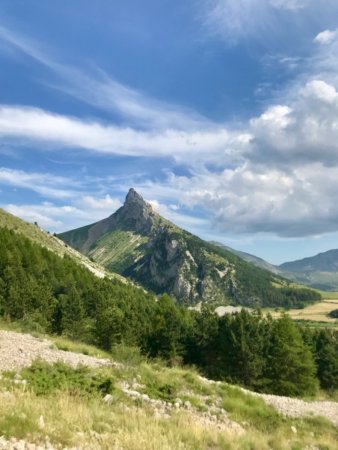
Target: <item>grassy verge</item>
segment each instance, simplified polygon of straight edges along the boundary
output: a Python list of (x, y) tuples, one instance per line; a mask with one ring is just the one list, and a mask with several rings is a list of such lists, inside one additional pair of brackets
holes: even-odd
[[(320, 418), (292, 419), (283, 417), (260, 399), (244, 393), (239, 389), (224, 383), (211, 384), (203, 381), (195, 371), (181, 368), (167, 368), (159, 363), (152, 363), (135, 359), (126, 366), (113, 369), (71, 369), (61, 364), (51, 365), (39, 362), (21, 372), (21, 378), (10, 373), (4, 375), (0, 382), (0, 435), (25, 439), (30, 442), (43, 443), (47, 437), (54, 445), (71, 446), (89, 445), (93, 448), (137, 450), (177, 450), (217, 449), (252, 450), (292, 450), (315, 448), (330, 450), (336, 448), (337, 430), (328, 422)], [(242, 425), (245, 431), (242, 435), (220, 429), (216, 424), (206, 424), (198, 420), (199, 415), (215, 405), (225, 408), (231, 419)], [(174, 409), (169, 416), (158, 415), (149, 402), (130, 398), (122, 389), (126, 384), (153, 399), (174, 403), (179, 398), (183, 401), (189, 401), (192, 406), (192, 410)], [(102, 400), (107, 393), (112, 396), (109, 404)], [(21, 382), (14, 382), (19, 378)]]

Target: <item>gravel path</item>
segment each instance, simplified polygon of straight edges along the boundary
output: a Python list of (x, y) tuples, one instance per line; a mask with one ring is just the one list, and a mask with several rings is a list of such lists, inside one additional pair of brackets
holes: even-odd
[[(262, 398), (267, 404), (273, 407), (284, 416), (296, 418), (310, 416), (321, 416), (329, 420), (336, 426), (338, 426), (338, 403), (331, 401), (309, 401), (309, 402), (299, 399), (281, 396), (257, 393), (243, 388), (239, 388), (247, 394)], [(200, 380), (207, 384), (221, 384), (221, 381), (215, 381), (200, 377)]]
[(298, 399), (281, 396), (264, 394), (260, 394), (244, 390), (252, 395), (262, 398), (268, 405), (272, 406), (285, 416), (292, 417), (315, 416), (321, 416), (326, 418), (332, 422), (336, 426), (338, 426), (338, 403), (330, 401), (314, 401), (308, 402)]
[(50, 340), (36, 338), (30, 335), (8, 331), (0, 331), (0, 371), (17, 370), (30, 366), (35, 359), (42, 359), (51, 363), (62, 361), (72, 367), (76, 367), (82, 365), (95, 368), (105, 366), (115, 367), (119, 365), (107, 359), (102, 359), (77, 353), (60, 350), (56, 349)]

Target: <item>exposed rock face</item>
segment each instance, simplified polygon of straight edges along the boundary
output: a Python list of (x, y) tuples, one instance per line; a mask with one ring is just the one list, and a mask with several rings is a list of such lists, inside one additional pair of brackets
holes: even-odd
[(160, 216), (134, 189), (130, 189), (123, 206), (106, 219), (82, 228), (63, 233), (59, 237), (68, 244), (112, 271), (130, 278), (157, 294), (168, 293), (180, 301), (194, 305), (200, 301), (216, 302), (225, 305), (232, 301), (249, 306), (261, 305), (263, 301), (261, 290), (257, 293), (250, 277), (254, 278), (258, 286), (265, 286), (265, 293), (269, 288), (269, 277), (274, 278), (261, 269), (250, 269), (251, 265), (245, 262), (232, 253), (204, 241), (182, 229)]
[(122, 225), (133, 230), (134, 231), (142, 233), (149, 233), (153, 225), (156, 214), (150, 204), (144, 201), (144, 200), (132, 187), (128, 193), (124, 205), (119, 210), (110, 217), (110, 226), (115, 226)]
[[(67, 243), (112, 270), (131, 278), (157, 293), (168, 292), (177, 299), (190, 303), (197, 303), (203, 296), (210, 301), (219, 300), (224, 303), (228, 303), (229, 297), (229, 279), (226, 275), (229, 268), (229, 262), (224, 258), (219, 258), (220, 264), (210, 259), (207, 252), (202, 250), (203, 242), (161, 217), (134, 189), (130, 189), (122, 207), (109, 217), (92, 225), (59, 235)], [(221, 272), (225, 271), (223, 277), (218, 276), (216, 270)]]

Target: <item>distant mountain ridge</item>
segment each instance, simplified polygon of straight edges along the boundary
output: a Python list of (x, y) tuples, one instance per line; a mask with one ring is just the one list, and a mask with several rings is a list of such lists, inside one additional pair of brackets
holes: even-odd
[(232, 248), (216, 241), (211, 241), (211, 243), (225, 249), (237, 255), (246, 261), (255, 265), (256, 266), (269, 271), (276, 274), (281, 274), (282, 271), (276, 266), (275, 266), (261, 258), (251, 254), (241, 251)]
[(281, 264), (278, 268), (281, 269), (284, 275), (289, 278), (300, 283), (307, 285), (314, 288), (326, 290), (338, 290), (338, 248), (320, 253), (312, 257), (309, 257), (294, 261)]
[[(166, 292), (181, 302), (195, 304), (201, 301), (215, 302), (219, 304), (237, 303), (250, 306), (267, 305), (286, 305), (299, 302), (298, 293), (286, 291), (287, 282), (279, 276), (246, 262), (232, 252), (207, 242), (178, 227), (158, 214), (134, 189), (130, 189), (123, 206), (107, 218), (87, 226), (60, 234), (59, 237), (68, 244), (112, 271), (126, 276), (158, 294)], [(302, 301), (306, 301), (306, 295), (301, 295)], [(312, 295), (308, 293), (308, 299)]]
[(216, 242), (211, 242), (215, 245), (217, 245), (235, 254), (258, 267), (268, 270), (273, 273), (286, 278), (291, 281), (316, 289), (331, 291), (338, 291), (338, 249), (329, 250), (311, 257), (284, 263), (280, 265), (273, 265), (263, 259), (248, 253), (236, 250), (223, 244)]

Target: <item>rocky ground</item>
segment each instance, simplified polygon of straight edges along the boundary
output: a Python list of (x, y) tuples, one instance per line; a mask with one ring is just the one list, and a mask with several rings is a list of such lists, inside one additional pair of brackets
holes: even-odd
[(82, 365), (95, 368), (105, 366), (116, 367), (118, 364), (106, 359), (102, 359), (77, 353), (70, 352), (57, 349), (55, 345), (50, 340), (37, 338), (27, 334), (18, 333), (10, 331), (4, 331), (0, 330), (0, 371), (16, 371), (31, 365), (34, 360), (41, 359), (51, 363), (61, 361), (73, 367), (77, 367), (78, 365)]
[[(50, 340), (37, 338), (30, 335), (0, 330), (0, 372), (7, 371), (19, 371), (23, 368), (30, 366), (35, 359), (42, 359), (51, 363), (61, 361), (73, 367), (80, 365), (96, 368), (104, 366), (109, 367), (121, 367), (121, 364), (115, 363), (107, 359), (102, 359), (77, 353), (59, 350)], [(203, 411), (197, 409), (188, 401), (182, 401), (179, 397), (173, 403), (151, 398), (141, 390), (145, 387), (136, 379), (131, 382), (121, 381), (119, 388), (129, 397), (135, 401), (135, 407), (141, 402), (153, 410), (154, 415), (166, 419), (181, 411), (192, 416), (193, 422), (198, 423), (207, 428), (212, 427), (239, 435), (245, 433), (245, 427), (231, 420), (226, 412), (222, 407), (222, 403), (208, 397), (200, 396), (199, 401), (209, 407)], [(260, 397), (268, 404), (275, 408), (283, 415), (297, 418), (312, 415), (323, 416), (337, 426), (338, 422), (338, 403), (325, 401), (306, 402), (302, 400), (280, 396), (254, 393), (243, 389), (246, 394)], [(55, 449), (48, 440), (41, 444), (31, 444), (25, 441), (14, 439), (7, 440), (0, 436), (0, 449), (15, 450), (30, 450)], [(200, 377), (201, 381), (206, 384), (219, 384), (219, 382)], [(108, 395), (101, 400), (109, 404), (112, 400), (112, 396)], [(99, 448), (88, 446), (80, 448)], [(182, 393), (183, 398), (186, 393)]]
[[(309, 401), (309, 402), (299, 399), (275, 395), (264, 394), (253, 392), (243, 388), (240, 389), (249, 395), (252, 395), (261, 398), (269, 405), (273, 407), (284, 416), (296, 418), (310, 416), (320, 416), (324, 417), (330, 421), (336, 426), (338, 426), (338, 403), (329, 401)], [(202, 381), (208, 384), (216, 384), (221, 382), (209, 380), (200, 376)]]
[(272, 406), (285, 416), (297, 418), (297, 417), (310, 416), (321, 416), (326, 418), (331, 421), (334, 425), (338, 426), (338, 403), (329, 401), (318, 401), (306, 402), (302, 400), (286, 397), (273, 395), (253, 393), (254, 392), (247, 391), (252, 395), (259, 396), (268, 404)]

